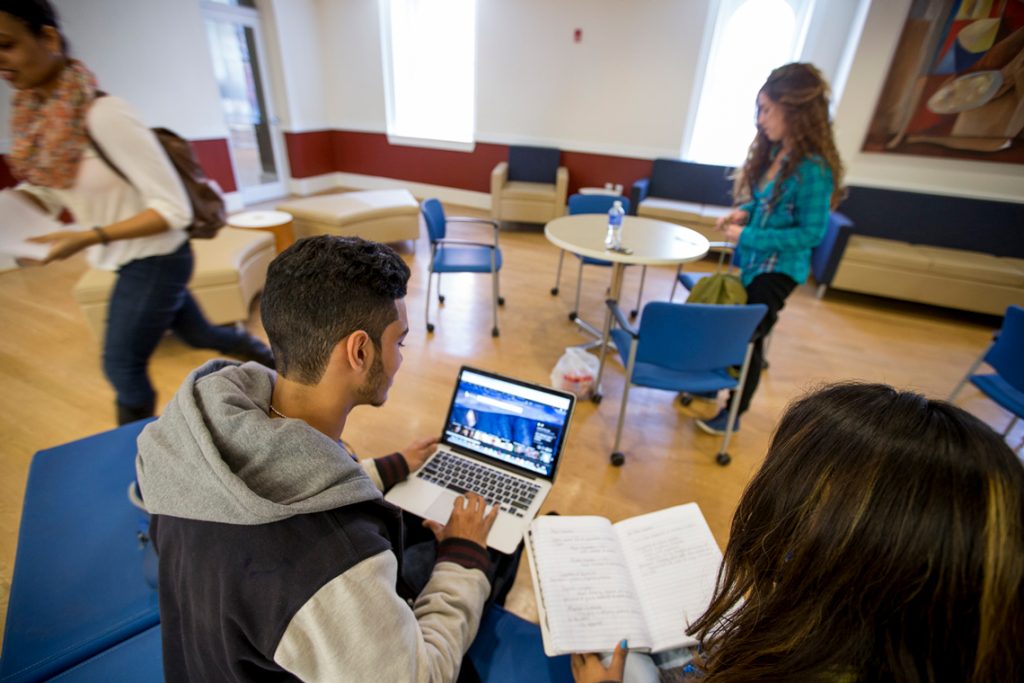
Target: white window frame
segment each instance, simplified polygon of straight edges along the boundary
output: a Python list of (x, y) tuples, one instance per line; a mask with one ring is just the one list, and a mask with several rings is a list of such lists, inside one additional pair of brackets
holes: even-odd
[[(708, 14), (707, 23), (704, 33), (706, 37), (701, 53), (691, 101), (695, 105), (688, 108), (680, 154), (681, 158), (701, 163), (709, 163), (705, 161), (693, 159), (692, 152), (697, 120), (701, 102), (706, 92), (706, 86), (712, 76), (707, 69), (713, 64), (715, 55), (721, 50), (726, 28), (733, 16), (748, 0), (721, 0), (713, 3), (712, 9)], [(794, 11), (796, 31), (790, 53), (789, 62), (798, 60), (803, 51), (816, 0), (784, 0)], [(755, 109), (756, 93), (752, 93), (750, 99), (750, 115), (752, 122), (756, 114)], [(737, 159), (729, 165), (735, 166), (742, 164), (743, 159)]]
[(477, 37), (477, 0), (472, 0), (474, 7), (472, 46), (473, 91), (471, 99), (471, 122), (469, 140), (455, 140), (438, 137), (417, 137), (405, 135), (395, 131), (397, 115), (396, 108), (391, 10), (392, 2), (400, 2), (404, 0), (378, 0), (380, 24), (384, 91), (385, 97), (387, 139), (390, 144), (469, 152), (475, 150), (476, 138), (476, 117), (477, 79), (478, 75), (476, 55)]

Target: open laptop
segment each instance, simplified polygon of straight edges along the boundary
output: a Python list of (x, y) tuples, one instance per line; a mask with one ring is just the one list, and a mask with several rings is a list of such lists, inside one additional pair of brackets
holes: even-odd
[(452, 511), (454, 498), (466, 491), (476, 491), (491, 503), (500, 505), (500, 511), (487, 540), (489, 546), (503, 553), (513, 553), (553, 485), (576, 400), (572, 394), (464, 366), (459, 371), (439, 448), (420, 469), (388, 492), (386, 500), (420, 517), (446, 523)]

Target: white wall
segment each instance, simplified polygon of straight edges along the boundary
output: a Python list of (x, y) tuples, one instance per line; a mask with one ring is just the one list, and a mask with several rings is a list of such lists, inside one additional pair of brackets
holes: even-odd
[(198, 0), (56, 0), (56, 5), (74, 55), (82, 59), (96, 74), (103, 89), (126, 99), (137, 108), (149, 126), (164, 125), (191, 139), (222, 138), (227, 136)]
[(320, 41), (321, 12), (318, 0), (263, 0), (258, 4), (261, 14), (261, 21), (266, 29), (263, 33), (272, 64), (270, 72), (275, 98), (275, 108), (281, 119), (282, 128), (290, 133), (322, 130), (330, 127), (325, 101), (324, 51)]
[(378, 0), (318, 0), (321, 22), (320, 27), (323, 50), (323, 69), (324, 81), (322, 85), (331, 127), (338, 129), (382, 133), (386, 132), (386, 118)]
[[(563, 149), (644, 157), (678, 154), (697, 76), (697, 66), (710, 0), (478, 0), (478, 136), (483, 142), (552, 144)], [(93, 67), (105, 88), (132, 101), (151, 125), (165, 124), (191, 138), (226, 137), (197, 0), (57, 0), (73, 50)], [(328, 128), (384, 132), (385, 115), (377, 0), (260, 0), (277, 99), (285, 130), (298, 132)], [(1024, 202), (1024, 166), (859, 152), (911, 0), (872, 0), (836, 114), (837, 140), (852, 183)], [(850, 25), (860, 0), (820, 0), (805, 52), (833, 78), (842, 50), (843, 31)], [(0, 91), (0, 131), (6, 131), (7, 88)], [(584, 31), (581, 44), (571, 41), (574, 28)]]
[[(224, 138), (226, 133), (206, 41), (198, 0), (54, 0), (73, 55), (83, 60), (96, 74), (102, 88), (131, 102), (150, 126), (164, 125), (191, 139)], [(7, 151), (10, 89), (5, 86), (0, 89), (0, 151)]]
[[(570, 149), (636, 156), (677, 155), (681, 146), (685, 114), (695, 75), (691, 67), (698, 59), (708, 2), (679, 2), (675, 0), (518, 0), (478, 0), (478, 137), (485, 142), (536, 142)], [(573, 43), (573, 30), (582, 29), (582, 41)]]

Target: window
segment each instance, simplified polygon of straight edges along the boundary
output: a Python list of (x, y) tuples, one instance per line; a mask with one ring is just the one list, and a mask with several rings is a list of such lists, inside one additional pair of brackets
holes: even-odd
[(798, 59), (803, 45), (807, 20), (813, 0), (723, 0), (719, 6), (698, 101), (697, 112), (683, 157), (697, 162), (737, 167), (742, 163), (755, 132), (757, 92), (773, 68)]
[(471, 150), (474, 137), (475, 119), (475, 0), (380, 0), (388, 140), (414, 144), (426, 144)]

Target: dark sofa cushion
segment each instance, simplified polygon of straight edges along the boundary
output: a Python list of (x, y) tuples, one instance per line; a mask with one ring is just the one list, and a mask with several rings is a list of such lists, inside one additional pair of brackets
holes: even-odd
[(1024, 204), (920, 193), (916, 192), (853, 186), (838, 209), (853, 221), (857, 234), (921, 244), (987, 253), (998, 256), (1024, 258)]
[(712, 205), (732, 206), (732, 182), (729, 178), (732, 169), (728, 167), (693, 163), (679, 160), (662, 158), (654, 160), (650, 180), (648, 196)]
[(561, 155), (560, 150), (553, 148), (525, 146), (509, 146), (508, 180), (514, 181), (555, 184)]

